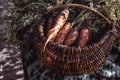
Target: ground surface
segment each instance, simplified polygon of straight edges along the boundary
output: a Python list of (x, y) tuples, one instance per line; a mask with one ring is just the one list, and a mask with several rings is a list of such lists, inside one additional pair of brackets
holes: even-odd
[(6, 46), (4, 39), (4, 33), (5, 35), (4, 30), (5, 25), (4, 24), (0, 24), (0, 80), (23, 80), (24, 76), (23, 68), (22, 63), (21, 54), (19, 50), (18, 52), (18, 49), (13, 47), (12, 45)]
[(11, 47), (7, 48), (9, 47), (5, 47), (1, 50), (0, 55), (0, 79), (3, 80), (23, 80), (24, 78), (23, 66), (22, 65), (21, 54), (18, 50)]
[[(12, 45), (8, 45), (8, 47), (5, 43), (4, 34), (5, 36), (5, 24), (3, 22), (4, 18), (2, 18), (2, 11), (5, 9), (1, 6), (4, 2), (5, 3), (5, 1), (10, 1), (8, 0), (0, 0), (0, 80), (24, 80), (24, 75), (22, 62), (20, 50), (19, 52), (17, 48), (13, 48), (15, 47)], [(5, 5), (3, 6), (7, 6), (7, 4), (3, 4)]]

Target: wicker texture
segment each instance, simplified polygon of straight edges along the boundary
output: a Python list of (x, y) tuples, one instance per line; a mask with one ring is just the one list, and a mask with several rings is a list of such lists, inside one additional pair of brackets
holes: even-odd
[(65, 45), (58, 45), (58, 44), (54, 42), (50, 42), (47, 44), (45, 52), (43, 52), (43, 47), (45, 43), (46, 39), (44, 36), (39, 36), (43, 33), (38, 31), (36, 34), (35, 39), (35, 43), (38, 53), (39, 60), (48, 68), (52, 69), (61, 73), (65, 75), (80, 75), (94, 71), (98, 70), (100, 68), (107, 58), (111, 50), (116, 34), (116, 30), (114, 26), (114, 25), (111, 24), (110, 27), (112, 29), (107, 30), (101, 38), (100, 40), (91, 45), (83, 47), (83, 48), (74, 47), (70, 47)]

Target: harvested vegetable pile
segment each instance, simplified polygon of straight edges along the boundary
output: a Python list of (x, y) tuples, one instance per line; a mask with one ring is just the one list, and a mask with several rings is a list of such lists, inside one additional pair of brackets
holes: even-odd
[[(87, 45), (89, 45), (92, 39), (91, 39), (92, 37), (92, 33), (95, 37), (94, 33), (95, 34), (94, 30), (92, 30), (96, 25), (101, 25), (93, 22), (95, 21), (93, 20), (98, 19), (99, 19), (97, 15), (96, 17), (94, 14), (94, 17), (91, 18), (91, 16), (93, 16), (93, 14), (94, 13), (91, 13), (85, 10), (81, 10), (79, 14), (79, 15), (75, 16), (77, 17), (72, 19), (70, 17), (71, 13), (70, 9), (66, 8), (67, 9), (61, 10), (59, 11), (54, 13), (54, 11), (52, 14), (48, 15), (46, 19), (43, 19), (39, 25), (39, 29), (40, 33), (43, 33), (39, 35), (41, 36), (45, 36), (47, 39), (44, 45), (43, 52), (44, 52), (46, 47), (49, 42), (54, 42), (60, 45), (72, 46), (81, 47), (81, 48)], [(101, 26), (99, 27), (99, 26), (97, 27), (100, 32), (100, 30), (99, 29), (101, 28), (102, 31), (103, 27), (104, 29), (106, 25), (102, 25), (102, 29)], [(94, 36), (94, 40), (97, 40), (95, 38)], [(102, 32), (99, 34), (103, 34)], [(101, 37), (100, 35), (98, 38)], [(95, 26), (90, 26), (93, 25)], [(96, 41), (92, 41), (94, 42)]]

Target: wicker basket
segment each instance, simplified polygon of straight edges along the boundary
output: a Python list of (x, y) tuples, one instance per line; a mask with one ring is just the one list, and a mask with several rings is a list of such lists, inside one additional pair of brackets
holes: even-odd
[(39, 36), (43, 33), (38, 31), (35, 37), (35, 44), (37, 49), (39, 60), (44, 63), (46, 67), (56, 71), (63, 74), (64, 75), (80, 75), (94, 71), (98, 70), (100, 68), (107, 58), (111, 50), (116, 34), (116, 30), (114, 25), (103, 15), (98, 11), (92, 8), (79, 4), (69, 4), (65, 5), (62, 5), (56, 6), (53, 8), (47, 9), (49, 10), (45, 13), (48, 14), (55, 10), (62, 8), (66, 8), (67, 7), (71, 8), (72, 7), (86, 9), (94, 13), (104, 19), (110, 26), (110, 27), (101, 38), (100, 40), (92, 44), (93, 45), (86, 46), (82, 48), (75, 47), (71, 47), (64, 45), (58, 45), (58, 44), (54, 42), (50, 42), (47, 44), (45, 52), (43, 52), (43, 47), (47, 38), (43, 35), (44, 36)]

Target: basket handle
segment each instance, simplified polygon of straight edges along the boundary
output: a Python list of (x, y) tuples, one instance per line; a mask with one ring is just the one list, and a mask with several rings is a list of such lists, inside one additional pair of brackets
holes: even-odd
[(72, 8), (73, 7), (85, 9), (92, 12), (97, 15), (104, 19), (107, 23), (111, 25), (111, 21), (101, 13), (97, 10), (93, 8), (80, 4), (67, 4), (65, 5), (59, 5), (52, 7), (54, 8), (49, 8), (46, 13), (46, 14), (50, 13), (55, 10), (61, 8), (68, 8), (66, 7)]

